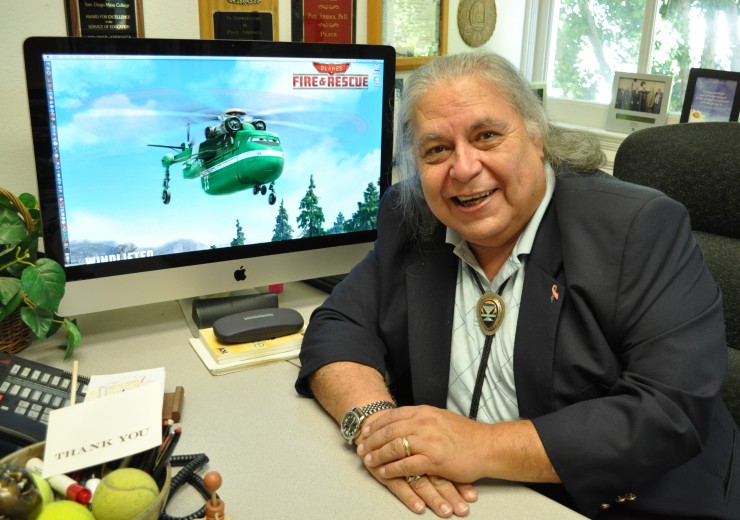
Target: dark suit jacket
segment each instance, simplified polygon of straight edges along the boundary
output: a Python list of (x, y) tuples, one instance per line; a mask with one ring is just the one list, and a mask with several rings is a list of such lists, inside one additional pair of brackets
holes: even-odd
[[(531, 419), (563, 484), (533, 486), (588, 516), (602, 515), (606, 518), (740, 518), (740, 435), (719, 394), (727, 363), (720, 295), (691, 232), (685, 208), (657, 191), (623, 182), (599, 171), (589, 175), (558, 174), (554, 195), (539, 229), (527, 266), (516, 336), (514, 366), (520, 417)], [(373, 252), (354, 269), (313, 316), (302, 345), (302, 369), (295, 387), (301, 394), (310, 395), (306, 378), (321, 366), (334, 361), (349, 360), (375, 367), (389, 378), (390, 387), (399, 404), (446, 406), (457, 258), (445, 240), (442, 225), (432, 239), (422, 243), (410, 241), (391, 188), (380, 207), (378, 238)], [(558, 299), (553, 298), (552, 286), (557, 285)], [(620, 500), (631, 493), (635, 500)]]

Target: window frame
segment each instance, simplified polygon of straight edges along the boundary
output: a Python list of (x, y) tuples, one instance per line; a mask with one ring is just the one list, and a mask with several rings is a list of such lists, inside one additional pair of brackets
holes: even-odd
[[(547, 81), (549, 57), (555, 29), (553, 21), (556, 0), (526, 0), (524, 36), (522, 44), (522, 60), (520, 66), (523, 73), (533, 81)], [(553, 97), (547, 97), (548, 109), (552, 118), (556, 121), (575, 126), (592, 128), (608, 133), (605, 129), (609, 105), (592, 101), (575, 100)], [(654, 44), (655, 25), (658, 19), (658, 0), (646, 0), (640, 48), (636, 72), (640, 74), (649, 74)], [(677, 123), (680, 115), (669, 113), (667, 124)]]

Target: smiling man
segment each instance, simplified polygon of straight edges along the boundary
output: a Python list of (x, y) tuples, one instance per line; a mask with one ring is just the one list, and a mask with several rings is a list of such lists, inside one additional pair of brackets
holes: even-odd
[(439, 517), (466, 516), (477, 496), (472, 484), (483, 476), (523, 482), (588, 516), (603, 518), (734, 518), (740, 508), (740, 436), (719, 395), (726, 368), (726, 351), (720, 295), (693, 237), (685, 208), (658, 192), (619, 181), (599, 170), (605, 158), (592, 138), (551, 125), (540, 102), (517, 71), (506, 60), (487, 52), (440, 57), (414, 72), (406, 83), (398, 111), (397, 160), (401, 181), (388, 192), (381, 205), (376, 246), (312, 316), (303, 344), (297, 391), (314, 396), (339, 423), (343, 439), (353, 443), (369, 472), (414, 512), (432, 509)]

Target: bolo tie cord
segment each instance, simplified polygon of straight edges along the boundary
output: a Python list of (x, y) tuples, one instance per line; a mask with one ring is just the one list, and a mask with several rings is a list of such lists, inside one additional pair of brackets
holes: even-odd
[[(478, 369), (470, 408), (469, 417), (474, 420), (477, 418), (482, 394), (482, 389), (493, 340), (495, 334), (491, 335), (486, 335), (486, 337), (481, 357), (481, 361)], [(475, 270), (470, 265), (468, 267), (472, 277), (482, 294), (486, 293)], [(497, 291), (497, 295), (501, 295), (511, 277), (509, 277), (501, 284)]]

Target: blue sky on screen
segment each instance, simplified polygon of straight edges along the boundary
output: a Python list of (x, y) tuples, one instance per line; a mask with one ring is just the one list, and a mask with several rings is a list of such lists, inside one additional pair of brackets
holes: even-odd
[[(155, 59), (140, 56), (135, 59), (96, 59), (54, 59), (52, 67), (59, 144), (70, 240), (112, 240), (150, 248), (178, 239), (191, 239), (207, 245), (227, 245), (235, 236), (235, 221), (239, 219), (249, 243), (270, 241), (279, 205), (283, 200), (296, 235), (298, 207), (313, 174), (326, 220), (325, 227), (330, 227), (340, 210), (347, 219), (355, 212), (368, 183), (379, 180), (382, 77), (372, 64), (352, 63), (347, 73), (369, 75), (368, 89), (294, 90), (293, 74), (316, 74), (311, 59), (232, 60), (199, 58)], [(206, 126), (214, 125), (213, 117), (230, 108), (239, 108), (266, 122), (268, 131), (278, 134), (285, 152), (285, 168), (275, 185), (278, 203), (269, 207), (266, 196), (254, 196), (251, 189), (230, 195), (219, 196), (207, 195), (201, 188), (199, 179), (183, 179), (181, 163), (170, 166), (172, 200), (167, 206), (160, 201), (164, 171), (160, 158), (171, 150), (148, 146), (152, 144), (178, 146), (185, 141), (189, 126), (190, 141), (196, 144), (203, 140)]]

